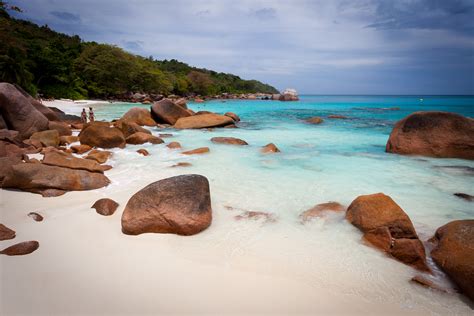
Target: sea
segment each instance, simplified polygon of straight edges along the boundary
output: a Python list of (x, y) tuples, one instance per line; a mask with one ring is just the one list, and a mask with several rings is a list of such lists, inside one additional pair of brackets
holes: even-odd
[[(337, 96), (305, 95), (295, 102), (284, 102), (267, 100), (214, 100), (201, 103), (188, 102), (188, 107), (194, 111), (233, 112), (242, 118), (236, 129), (221, 128), (198, 130), (183, 130), (150, 128), (153, 134), (171, 133), (172, 137), (164, 138), (165, 142), (178, 141), (187, 150), (202, 147), (210, 147), (209, 154), (186, 156), (163, 145), (129, 145), (124, 149), (114, 149), (114, 155), (109, 162), (114, 168), (106, 173), (113, 183), (103, 190), (105, 195), (112, 190), (123, 190), (129, 186), (144, 187), (150, 183), (168, 177), (181, 174), (200, 174), (209, 178), (213, 211), (213, 223), (208, 230), (196, 236), (207, 249), (213, 249), (217, 255), (211, 260), (220, 260), (221, 264), (278, 273), (295, 275), (306, 282), (326, 286), (336, 292), (356, 295), (362, 299), (399, 304), (409, 309), (415, 306), (423, 308), (427, 314), (445, 312), (463, 314), (471, 309), (455, 294), (447, 294), (426, 289), (408, 282), (418, 272), (390, 258), (363, 243), (360, 232), (345, 220), (343, 214), (329, 214), (305, 224), (301, 224), (300, 214), (317, 204), (332, 201), (348, 206), (357, 196), (382, 192), (391, 197), (410, 217), (422, 241), (428, 240), (439, 227), (453, 220), (474, 218), (474, 203), (457, 197), (454, 193), (474, 194), (474, 161), (397, 155), (384, 151), (393, 126), (399, 120), (416, 111), (448, 111), (474, 118), (474, 96)], [(132, 107), (149, 108), (149, 105), (126, 103), (110, 103), (93, 105), (98, 120), (110, 120), (119, 118)], [(246, 141), (249, 146), (236, 146), (212, 143), (210, 139), (217, 136), (236, 137)], [(248, 211), (267, 212), (276, 220), (237, 220), (238, 216)], [(282, 152), (275, 154), (262, 154), (259, 149), (269, 143), (274, 143)], [(320, 116), (325, 121), (318, 125), (307, 124), (304, 119)], [(150, 156), (144, 157), (135, 152), (142, 147), (150, 152)], [(73, 105), (66, 112), (80, 113), (81, 105)], [(179, 162), (190, 162), (191, 167), (171, 167)], [(330, 119), (329, 115), (343, 115), (347, 119)]]

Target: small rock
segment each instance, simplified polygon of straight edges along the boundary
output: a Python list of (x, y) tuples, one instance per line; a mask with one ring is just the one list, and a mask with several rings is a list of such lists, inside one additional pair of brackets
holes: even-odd
[(160, 138), (164, 138), (173, 137), (173, 134), (167, 133), (160, 133), (159, 136)]
[(30, 217), (34, 220), (38, 222), (39, 222), (43, 221), (44, 217), (38, 213), (34, 212), (31, 212), (27, 215)]
[(0, 241), (3, 240), (7, 240), (15, 238), (16, 234), (15, 231), (9, 228), (2, 224), (0, 224)]
[(75, 145), (70, 147), (73, 152), (73, 153), (82, 154), (83, 154), (92, 149), (92, 147), (91, 146), (82, 144), (83, 145)]
[(272, 223), (277, 221), (276, 216), (273, 214), (265, 212), (257, 211), (245, 211), (243, 214), (235, 216), (236, 221), (237, 220), (247, 219), (256, 220), (263, 220), (264, 223)]
[(318, 117), (314, 117), (306, 119), (306, 122), (312, 124), (319, 124), (323, 123), (324, 120), (322, 118)]
[(210, 140), (214, 143), (226, 144), (235, 145), (247, 145), (249, 144), (245, 141), (241, 139), (232, 137), (214, 137)]
[(264, 153), (277, 153), (281, 151), (276, 147), (276, 145), (272, 143), (271, 143), (268, 144), (262, 147), (261, 152)]
[(187, 167), (192, 166), (192, 164), (188, 162), (180, 162), (176, 164), (170, 167)]
[(210, 152), (209, 148), (207, 147), (202, 147), (192, 150), (183, 152), (181, 153), (185, 155), (202, 154)]
[(337, 202), (326, 202), (328, 203), (324, 203), (318, 204), (310, 209), (309, 209), (301, 214), (300, 217), (302, 223), (305, 223), (316, 217), (323, 217), (326, 212), (343, 212), (347, 209), (344, 206)]
[(113, 153), (109, 151), (93, 150), (84, 158), (94, 160), (101, 164), (105, 163), (109, 158), (112, 154)]
[(106, 216), (108, 216), (113, 215), (119, 205), (118, 203), (111, 199), (107, 198), (103, 198), (96, 201), (91, 208), (95, 208), (97, 213)]
[(170, 142), (167, 146), (168, 148), (173, 149), (181, 149), (181, 144), (178, 142)]
[(146, 133), (140, 132), (136, 132), (126, 138), (126, 143), (129, 144), (143, 144), (148, 142), (154, 144), (160, 144), (165, 142), (160, 138)]
[(236, 114), (232, 112), (228, 112), (224, 114), (224, 115), (232, 118), (235, 122), (239, 122), (240, 121), (240, 117)]
[(329, 115), (328, 118), (335, 119), (348, 119), (348, 117), (343, 115)]
[(464, 193), (454, 193), (454, 195), (465, 200), (470, 202), (474, 201), (474, 196)]
[(143, 155), (144, 156), (149, 156), (149, 152), (145, 149), (140, 149), (136, 151), (138, 153)]
[(26, 242), (22, 242), (6, 248), (1, 251), (0, 250), (0, 254), (3, 254), (9, 256), (25, 255), (33, 252), (39, 248), (39, 242), (35, 241), (28, 241)]

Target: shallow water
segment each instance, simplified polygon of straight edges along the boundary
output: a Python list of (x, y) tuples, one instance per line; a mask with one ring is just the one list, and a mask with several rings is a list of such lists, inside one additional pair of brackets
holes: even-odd
[[(194, 111), (206, 110), (222, 113), (229, 111), (237, 113), (242, 119), (238, 129), (182, 130), (149, 128), (154, 134), (170, 132), (174, 135), (165, 142), (179, 141), (185, 150), (206, 146), (212, 151), (207, 155), (183, 156), (179, 150), (171, 150), (162, 145), (128, 145), (125, 150), (115, 149), (110, 163), (115, 167), (106, 174), (112, 181), (112, 185), (96, 191), (103, 196), (119, 195), (131, 188), (139, 189), (154, 181), (178, 174), (195, 173), (205, 175), (210, 181), (214, 217), (213, 225), (206, 231), (190, 239), (169, 237), (175, 250), (191, 260), (199, 260), (231, 268), (245, 269), (296, 278), (312, 286), (323, 287), (334, 293), (353, 295), (365, 301), (395, 304), (409, 311), (415, 307), (427, 313), (467, 313), (470, 309), (457, 295), (440, 293), (419, 287), (408, 282), (416, 271), (384, 256), (379, 252), (362, 244), (359, 232), (344, 220), (343, 215), (332, 215), (305, 225), (299, 222), (298, 215), (318, 203), (334, 200), (348, 206), (358, 195), (382, 192), (391, 196), (410, 216), (421, 238), (425, 240), (432, 236), (436, 228), (452, 220), (474, 218), (473, 204), (454, 196), (455, 191), (474, 195), (474, 161), (403, 156), (385, 153), (385, 145), (392, 127), (396, 121), (415, 111), (428, 110), (452, 111), (474, 118), (474, 97), (424, 97), (422, 102), (419, 97), (363, 96), (303, 96), (299, 102), (260, 101), (213, 101), (200, 104), (187, 104)], [(135, 104), (118, 103), (95, 106), (96, 118), (110, 120), (119, 117)], [(277, 223), (265, 223), (261, 221), (236, 221), (234, 217), (247, 210), (269, 212), (277, 217)], [(213, 144), (209, 139), (216, 136), (230, 136), (245, 139), (250, 146), (236, 146)], [(283, 151), (278, 154), (262, 155), (259, 148), (272, 141)], [(306, 124), (303, 119), (320, 115), (326, 121), (319, 125)], [(184, 161), (191, 162), (193, 166), (184, 168), (168, 168), (176, 163)], [(144, 147), (152, 154), (145, 158), (134, 151)], [(330, 114), (346, 115), (348, 119), (327, 119)], [(81, 108), (77, 106), (68, 112), (75, 112)], [(208, 251), (201, 254), (203, 247)]]

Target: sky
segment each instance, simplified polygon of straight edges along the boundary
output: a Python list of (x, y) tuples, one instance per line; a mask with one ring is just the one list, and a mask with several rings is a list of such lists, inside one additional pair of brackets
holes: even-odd
[(177, 59), (193, 66), (236, 74), (245, 79), (256, 79), (274, 86), (278, 89), (295, 88), (302, 94), (474, 94), (474, 0), (294, 0), (290, 1), (208, 0), (30, 0), (9, 0), (10, 4), (20, 6), (25, 12), (14, 15), (71, 35), (76, 34), (85, 40), (116, 45), (130, 52), (159, 59)]

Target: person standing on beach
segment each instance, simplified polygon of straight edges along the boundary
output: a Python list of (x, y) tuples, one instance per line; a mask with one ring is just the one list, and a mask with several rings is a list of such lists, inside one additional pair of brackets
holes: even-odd
[(92, 107), (89, 107), (89, 120), (90, 122), (94, 122), (95, 118), (94, 113)]
[(87, 114), (85, 109), (84, 107), (81, 113), (81, 120), (83, 124), (86, 124), (87, 122)]

